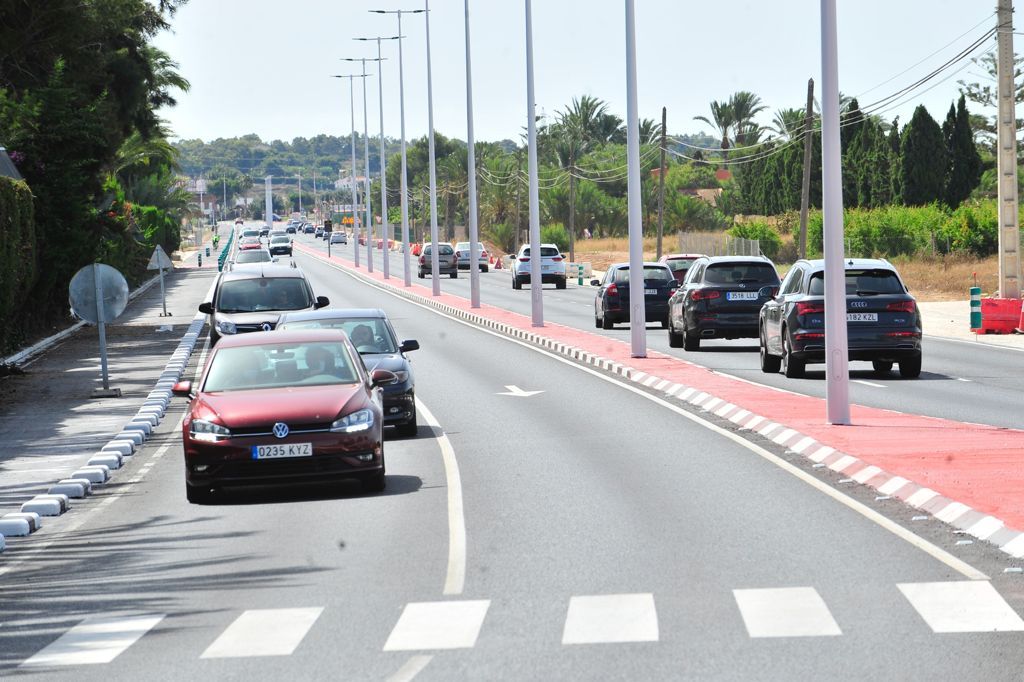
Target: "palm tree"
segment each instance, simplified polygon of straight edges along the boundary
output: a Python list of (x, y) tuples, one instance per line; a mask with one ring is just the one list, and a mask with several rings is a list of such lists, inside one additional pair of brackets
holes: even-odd
[(770, 129), (780, 137), (788, 141), (794, 139), (803, 132), (805, 114), (804, 110), (796, 108), (783, 108), (776, 111)]
[(735, 132), (734, 139), (739, 147), (752, 143), (756, 143), (760, 136), (761, 128), (753, 120), (756, 115), (767, 108), (756, 94), (747, 91), (738, 91), (730, 97), (729, 104), (734, 119), (733, 124)]
[(723, 158), (727, 156), (727, 151), (732, 145), (732, 140), (731, 136), (733, 128), (736, 122), (736, 117), (731, 102), (726, 102), (712, 101), (710, 104), (712, 119), (702, 116), (697, 116), (693, 119), (702, 121), (716, 129), (719, 133), (721, 137), (721, 141), (720, 146), (723, 151)]
[(648, 118), (643, 118), (639, 120), (640, 142), (642, 145), (646, 144), (650, 145), (659, 144), (662, 133), (661, 123)]

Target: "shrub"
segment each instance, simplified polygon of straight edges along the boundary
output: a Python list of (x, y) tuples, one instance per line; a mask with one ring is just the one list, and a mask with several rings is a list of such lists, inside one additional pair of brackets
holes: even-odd
[(782, 239), (778, 232), (769, 224), (762, 222), (751, 222), (743, 224), (737, 224), (728, 230), (728, 234), (735, 237), (754, 240), (758, 240), (762, 254), (771, 259), (775, 259), (782, 244)]
[(20, 325), (18, 312), (27, 303), (27, 295), (37, 278), (37, 243), (35, 227), (33, 198), (28, 186), (24, 181), (16, 181), (6, 177), (0, 177), (0, 319), (3, 323), (0, 327), (0, 348), (7, 350), (20, 342), (23, 331)]
[(489, 226), (485, 231), (487, 238), (505, 253), (513, 253), (516, 249), (516, 231), (514, 226), (504, 223), (497, 223)]
[(561, 251), (567, 251), (569, 247), (569, 239), (568, 232), (561, 223), (545, 225), (541, 229), (541, 243), (555, 243)]

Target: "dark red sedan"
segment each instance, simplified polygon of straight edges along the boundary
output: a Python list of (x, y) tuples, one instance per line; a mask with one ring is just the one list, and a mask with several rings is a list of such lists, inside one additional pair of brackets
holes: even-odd
[(377, 492), (385, 488), (385, 466), (382, 442), (382, 387), (398, 380), (392, 372), (380, 369), (369, 372), (347, 336), (336, 330), (303, 329), (292, 331), (257, 332), (224, 338), (213, 350), (196, 388), (187, 380), (174, 385), (173, 394), (190, 398), (191, 405), (182, 426), (186, 475), (186, 498), (191, 502), (210, 502), (215, 488), (225, 485), (268, 484), (358, 478), (367, 490)]

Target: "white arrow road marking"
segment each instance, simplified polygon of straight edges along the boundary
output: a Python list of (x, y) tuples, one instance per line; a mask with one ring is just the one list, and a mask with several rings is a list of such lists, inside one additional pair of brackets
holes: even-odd
[(530, 397), (544, 392), (543, 390), (531, 391), (525, 391), (514, 385), (506, 385), (507, 392), (500, 392), (496, 395), (506, 395), (518, 397)]

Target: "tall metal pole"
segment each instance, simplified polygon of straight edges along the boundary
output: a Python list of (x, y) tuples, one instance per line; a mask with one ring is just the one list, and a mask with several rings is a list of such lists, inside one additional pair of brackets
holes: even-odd
[(435, 149), (433, 114), (431, 57), (429, 21), (429, 0), (424, 0), (426, 25), (427, 69), (428, 99), (428, 128), (429, 182), (431, 225), (431, 263), (432, 293), (435, 297), (441, 294), (438, 254), (438, 234), (437, 211)]
[(301, 175), (297, 175), (298, 183), (298, 210), (301, 217), (302, 211), (302, 204), (301, 181)]
[(664, 226), (664, 191), (666, 170), (665, 159), (666, 155), (667, 137), (666, 124), (667, 126), (667, 108), (663, 106), (662, 111), (661, 142), (660, 149), (659, 183), (658, 202), (658, 217), (656, 258), (660, 259), (662, 255)]
[(403, 268), (404, 286), (411, 287), (411, 252), (409, 236), (409, 215), (407, 177), (407, 162), (404, 99), (404, 78), (401, 18), (403, 13), (422, 13), (426, 10), (370, 10), (371, 12), (381, 14), (396, 14), (398, 21), (398, 33), (400, 92), (401, 161), (400, 189), (401, 193), (401, 209)]
[(844, 240), (839, 101), (837, 42), (836, 0), (821, 0), (822, 108), (822, 153), (825, 290), (826, 401), (828, 423), (839, 425), (850, 424), (846, 295), (845, 291)]
[(806, 246), (807, 226), (809, 210), (809, 200), (812, 146), (813, 136), (812, 130), (813, 116), (813, 102), (814, 82), (812, 77), (808, 82), (807, 96), (804, 123), (804, 147), (801, 201), (799, 243), (798, 248), (799, 258), (806, 258)]
[(384, 125), (383, 108), (383, 69), (381, 49), (381, 38), (377, 37), (378, 55), (378, 73), (379, 107), (380, 135), (379, 133), (381, 192), (382, 233), (383, 239), (382, 245), (383, 275), (385, 279), (389, 279), (389, 244), (391, 239), (388, 215), (386, 177), (386, 156), (383, 129)]
[(272, 229), (273, 223), (272, 218), (273, 214), (272, 195), (272, 176), (265, 176), (265, 219), (268, 226)]
[(630, 280), (629, 295), (631, 341), (631, 357), (641, 358), (647, 356), (643, 252), (643, 236), (639, 130), (637, 96), (635, 16), (634, 0), (625, 0), (626, 62), (627, 90), (627, 145), (628, 179), (627, 188), (628, 206), (629, 260), (629, 276)]
[(532, 23), (532, 0), (525, 0), (527, 83), (529, 203), (530, 264), (531, 268), (531, 309), (532, 325), (536, 327), (544, 327), (539, 211), (539, 196), (535, 104)]
[[(367, 271), (373, 273), (373, 245), (375, 229), (371, 206), (370, 177), (368, 147), (368, 114), (366, 100), (366, 79), (364, 78), (363, 83), (364, 134), (363, 138), (364, 144), (365, 191), (364, 195), (366, 206), (366, 235), (367, 257)], [(365, 66), (367, 59), (361, 59), (364, 76), (367, 75)]]
[(467, 139), (468, 161), (467, 167), (469, 202), (470, 275), (471, 293), (471, 308), (480, 308), (480, 290), (478, 258), (479, 258), (478, 236), (478, 217), (475, 150), (473, 115), (471, 53), (469, 0), (464, 0), (465, 16), (466, 81), (467, 97)]
[(1015, 117), (1015, 100), (1016, 90), (1014, 80), (1015, 65), (1013, 47), (1012, 0), (999, 0), (997, 8), (997, 41), (998, 57), (997, 62), (998, 84), (998, 172), (1000, 179), (998, 187), (999, 239), (999, 295), (1004, 298), (1021, 299), (1021, 287), (1020, 236), (1018, 210), (1016, 132)]
[(358, 239), (359, 235), (358, 200), (358, 191), (356, 179), (357, 170), (356, 161), (356, 138), (354, 104), (354, 78), (359, 77), (363, 78), (365, 84), (365, 75), (335, 75), (331, 77), (348, 78), (350, 82), (351, 139), (351, 165), (352, 169), (350, 186), (351, 190), (351, 203), (353, 223), (354, 265), (359, 268), (360, 263)]

